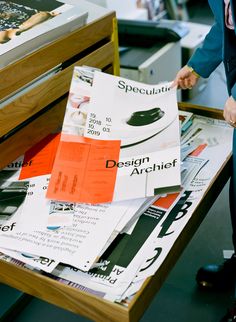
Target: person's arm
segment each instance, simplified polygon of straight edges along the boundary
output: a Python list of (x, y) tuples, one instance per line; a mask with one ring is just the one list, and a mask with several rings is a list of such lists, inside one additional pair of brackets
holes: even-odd
[(226, 101), (224, 108), (223, 115), (225, 119), (229, 124), (235, 128), (236, 128), (236, 81), (231, 90), (231, 95)]
[(176, 75), (176, 76), (172, 84), (172, 88), (173, 87), (177, 86), (178, 88), (185, 89), (191, 89), (197, 82), (200, 76), (190, 67), (186, 65), (182, 68), (180, 70)]
[(234, 99), (236, 100), (236, 81), (231, 90), (231, 94)]
[(197, 82), (200, 76), (201, 77), (207, 78), (215, 69), (222, 61), (222, 54), (223, 32), (220, 23), (216, 22), (212, 27), (205, 39), (202, 46), (196, 50), (185, 66), (178, 72), (173, 82), (172, 86), (176, 86), (182, 89), (192, 88)]
[(187, 63), (188, 66), (192, 67), (194, 71), (202, 77), (208, 78), (210, 75), (217, 67), (222, 61), (223, 34), (222, 25), (216, 21), (207, 35), (203, 43), (202, 47), (198, 48), (190, 59)]
[(226, 101), (224, 108), (223, 115), (225, 120), (232, 126), (236, 128), (236, 101), (233, 96), (230, 96)]

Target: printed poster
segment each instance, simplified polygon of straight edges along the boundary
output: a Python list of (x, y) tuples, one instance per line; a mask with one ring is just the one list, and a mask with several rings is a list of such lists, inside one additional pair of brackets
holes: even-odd
[(54, 165), (47, 195), (48, 199), (54, 199), (75, 202), (101, 203), (131, 199), (149, 197), (165, 192), (178, 191), (180, 186), (180, 138), (176, 88), (171, 88), (170, 82), (157, 85), (147, 85), (97, 71), (91, 71), (76, 66), (73, 76), (63, 126), (61, 138)]

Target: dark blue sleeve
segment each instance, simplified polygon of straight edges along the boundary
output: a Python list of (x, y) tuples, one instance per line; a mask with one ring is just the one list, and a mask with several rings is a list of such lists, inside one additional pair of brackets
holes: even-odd
[(235, 83), (231, 90), (231, 94), (235, 101), (236, 99), (236, 83)]
[(223, 55), (223, 36), (222, 25), (216, 21), (207, 35), (201, 47), (196, 50), (193, 55), (190, 59), (187, 64), (193, 68), (199, 75), (205, 78), (209, 77), (210, 75), (222, 61)]

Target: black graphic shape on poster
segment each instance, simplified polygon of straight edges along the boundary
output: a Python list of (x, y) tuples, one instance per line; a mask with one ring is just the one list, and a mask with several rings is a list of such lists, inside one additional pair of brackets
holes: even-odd
[[(131, 234), (130, 235), (125, 233), (119, 235), (106, 251), (101, 258), (101, 262), (105, 261), (109, 263), (105, 271), (101, 269), (95, 269), (101, 274), (106, 275), (110, 274), (115, 265), (126, 268), (129, 265), (136, 255), (149, 236), (159, 223), (165, 214), (166, 211), (150, 207), (140, 217)], [(96, 270), (92, 270), (93, 272)]]
[(10, 181), (9, 178), (16, 172), (14, 171), (8, 171), (2, 170), (0, 173), (0, 217), (3, 216), (10, 216), (14, 214), (22, 204), (26, 196), (29, 184), (29, 182), (27, 181)]
[(168, 216), (162, 225), (162, 228), (158, 236), (158, 238), (161, 238), (165, 236), (169, 235), (173, 233), (173, 231), (169, 232), (168, 231), (173, 222), (179, 220), (187, 214), (187, 211), (192, 204), (192, 202), (186, 200), (190, 197), (191, 191), (185, 191), (177, 203), (170, 212)]
[(155, 253), (153, 257), (146, 260), (146, 263), (149, 265), (147, 265), (141, 269), (140, 268), (140, 272), (142, 272), (149, 268), (151, 265), (152, 267), (152, 265), (160, 255), (162, 251), (162, 248), (161, 247), (157, 247), (153, 250)]

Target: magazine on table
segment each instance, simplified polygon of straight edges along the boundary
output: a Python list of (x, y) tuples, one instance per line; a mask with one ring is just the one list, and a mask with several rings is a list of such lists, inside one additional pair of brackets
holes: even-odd
[(49, 0), (17, 0), (7, 1), (1, 0), (0, 3), (1, 10), (0, 15), (0, 68), (5, 66), (13, 62), (46, 44), (86, 24), (88, 13), (78, 5), (73, 5), (65, 4), (65, 1)]
[[(96, 205), (57, 201), (46, 199), (46, 192), (56, 151), (60, 136), (56, 133), (48, 136), (25, 153), (25, 155), (12, 162), (0, 172), (0, 248), (8, 248), (6, 254), (21, 260), (25, 257), (44, 258), (43, 263), (47, 260), (51, 263), (62, 262), (86, 271), (92, 267), (104, 251), (129, 222), (133, 217), (137, 218), (158, 196)], [(48, 270), (53, 269), (53, 264), (44, 267)], [(13, 253), (9, 250), (13, 250), (24, 254)]]
[(149, 197), (162, 193), (177, 191), (180, 186), (180, 146), (179, 125), (176, 88), (171, 88), (170, 82), (157, 85), (148, 85), (100, 72), (96, 70), (92, 71), (82, 67), (76, 67), (73, 74), (61, 137), (47, 193), (49, 199), (63, 200), (77, 202), (101, 203), (129, 199)]

